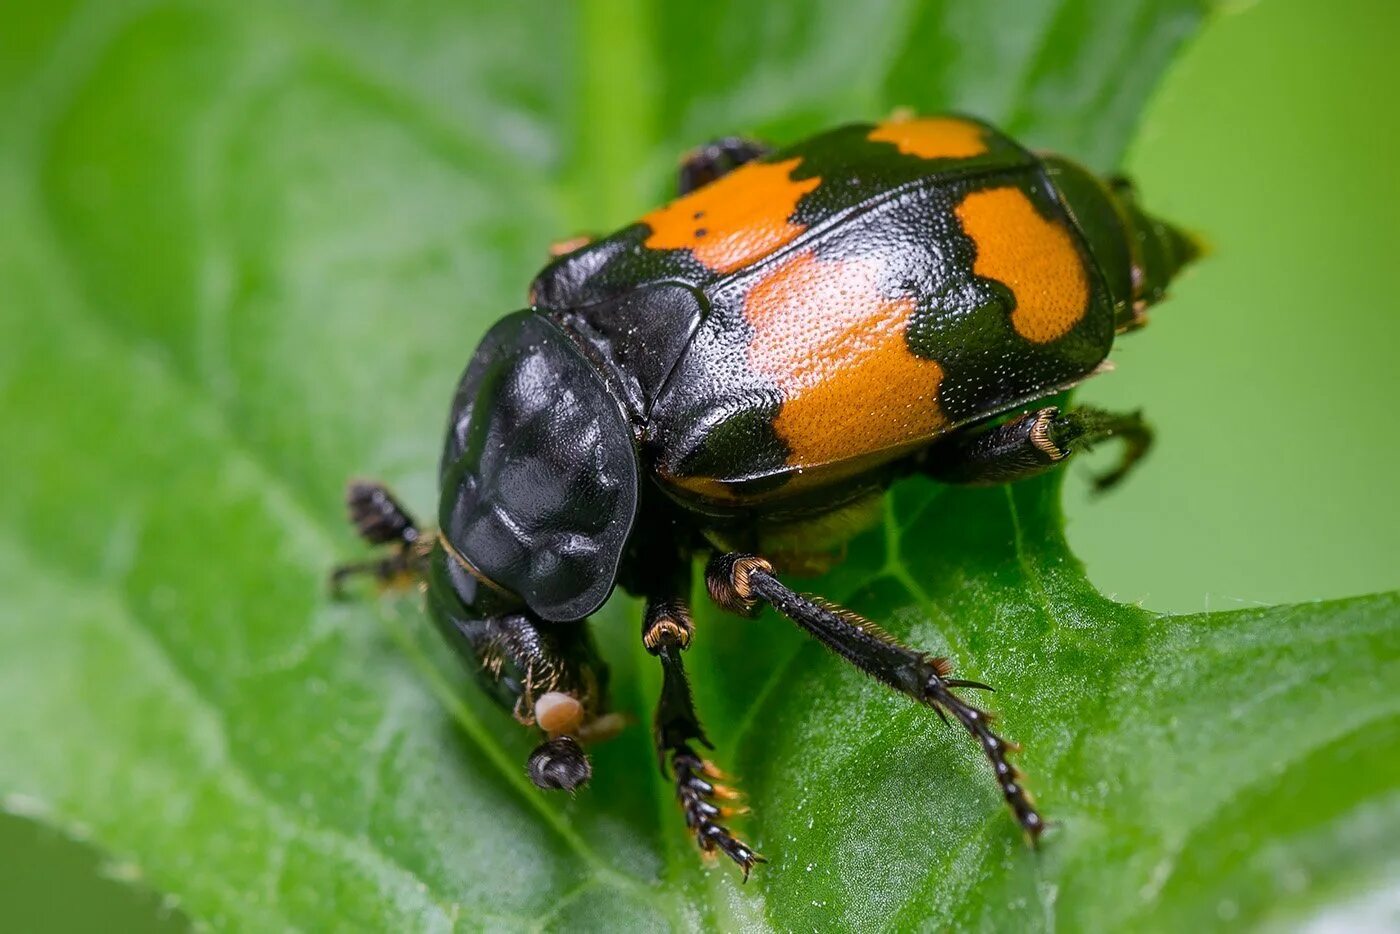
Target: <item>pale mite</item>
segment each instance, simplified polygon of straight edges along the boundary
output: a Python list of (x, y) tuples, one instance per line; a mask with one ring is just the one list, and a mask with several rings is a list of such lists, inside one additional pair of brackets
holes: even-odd
[(563, 734), (575, 734), (581, 726), (584, 716), (584, 709), (580, 701), (571, 695), (551, 690), (541, 695), (535, 702), (534, 712), (537, 725), (551, 737)]

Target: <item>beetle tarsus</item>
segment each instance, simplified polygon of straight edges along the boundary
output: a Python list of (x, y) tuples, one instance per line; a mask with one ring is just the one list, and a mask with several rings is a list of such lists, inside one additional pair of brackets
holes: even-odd
[(347, 486), (345, 500), (348, 517), (359, 535), (370, 545), (400, 544), (410, 545), (419, 539), (420, 533), (412, 517), (384, 485), (373, 481), (352, 480)]
[(687, 824), (703, 853), (722, 852), (738, 865), (746, 882), (753, 866), (766, 860), (719, 821), (739, 810), (717, 803), (716, 798), (735, 800), (740, 793), (713, 781), (715, 771), (684, 742), (672, 752), (672, 769), (676, 781), (677, 793)]
[(991, 689), (979, 681), (949, 678), (951, 666), (946, 658), (934, 657), (904, 645), (880, 627), (850, 611), (798, 593), (783, 585), (769, 569), (743, 560), (754, 556), (727, 554), (712, 559), (707, 575), (712, 581), (739, 566), (749, 566), (747, 586), (755, 599), (765, 602), (861, 670), (931, 708), (945, 720), (955, 719), (976, 739), (991, 764), (1002, 795), (1033, 846), (1046, 825), (1022, 783), (1022, 776), (1006, 755), (1020, 748), (991, 730), (991, 714), (957, 697), (952, 688)]
[(1058, 443), (1071, 453), (1089, 450), (1096, 445), (1111, 439), (1122, 440), (1123, 446), (1119, 462), (1113, 468), (1093, 477), (1093, 490), (1104, 493), (1122, 481), (1150, 450), (1154, 435), (1151, 428), (1142, 417), (1141, 411), (1119, 413), (1086, 406), (1081, 406), (1059, 414), (1051, 430)]
[(1024, 775), (1007, 759), (1007, 751), (1019, 751), (1019, 745), (1003, 739), (990, 728), (992, 715), (962, 700), (949, 690), (957, 681), (945, 679), (932, 672), (925, 681), (922, 701), (937, 710), (949, 712), (978, 741), (991, 764), (998, 784), (1007, 803), (1032, 846), (1037, 845), (1045, 824), (1022, 780)]

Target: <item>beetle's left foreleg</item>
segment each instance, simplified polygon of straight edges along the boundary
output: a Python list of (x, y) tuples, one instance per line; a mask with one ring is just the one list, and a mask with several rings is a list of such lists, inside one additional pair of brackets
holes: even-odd
[(729, 553), (713, 557), (707, 571), (707, 584), (714, 601), (723, 608), (743, 614), (751, 613), (760, 603), (767, 603), (841, 656), (876, 679), (930, 707), (946, 719), (950, 714), (977, 740), (991, 764), (1003, 797), (1033, 845), (1044, 829), (1044, 822), (1006, 753), (1019, 748), (991, 730), (990, 715), (953, 694), (953, 688), (989, 688), (981, 683), (948, 677), (951, 667), (947, 659), (934, 657), (904, 645), (875, 624), (847, 610), (789, 589), (774, 576), (771, 564), (758, 556)]
[(431, 543), (431, 535), (425, 535), (408, 512), (382, 484), (363, 481), (351, 481), (347, 486), (345, 500), (348, 517), (362, 539), (372, 546), (389, 546), (390, 551), (381, 557), (365, 561), (341, 564), (332, 571), (330, 583), (333, 596), (340, 596), (346, 581), (353, 577), (370, 576), (386, 587), (419, 579), (423, 576)]
[(687, 824), (703, 853), (723, 852), (741, 868), (746, 881), (754, 864), (764, 859), (735, 835), (724, 823), (733, 810), (717, 801), (736, 797), (737, 793), (716, 781), (722, 777), (714, 766), (696, 753), (692, 743), (710, 747), (696, 714), (681, 654), (689, 646), (694, 630), (688, 607), (679, 599), (654, 599), (648, 601), (643, 627), (643, 642), (647, 650), (660, 660), (663, 670), (663, 682), (654, 725), (654, 737), (663, 774), (669, 757), (677, 794)]

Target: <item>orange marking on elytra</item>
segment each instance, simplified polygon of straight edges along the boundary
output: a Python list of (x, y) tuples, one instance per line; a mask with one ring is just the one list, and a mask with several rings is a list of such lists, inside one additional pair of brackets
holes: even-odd
[(904, 154), (927, 159), (968, 158), (988, 153), (983, 127), (969, 121), (947, 117), (891, 119), (876, 126), (867, 136), (869, 141), (892, 143)]
[(818, 176), (795, 181), (789, 176), (802, 160), (796, 157), (776, 163), (749, 163), (641, 218), (652, 229), (644, 245), (652, 249), (687, 249), (705, 266), (718, 273), (730, 272), (764, 256), (792, 241), (807, 228), (789, 221), (800, 198), (820, 185)]
[(1024, 193), (1013, 186), (970, 192), (955, 209), (964, 231), (976, 246), (975, 275), (999, 281), (1012, 291), (1016, 304), (1011, 313), (1011, 323), (1019, 335), (1033, 342), (1046, 343), (1064, 336), (1086, 315), (1090, 297), (1090, 286), (1083, 259), (1065, 223), (1044, 219)]
[(751, 288), (746, 299), (744, 316), (754, 332), (748, 358), (756, 371), (774, 380), (784, 397), (774, 423), (775, 432), (790, 447), (789, 465), (806, 468), (877, 454), (930, 437), (948, 423), (936, 400), (943, 372), (938, 363), (913, 355), (906, 344), (905, 333), (915, 309), (911, 298), (892, 299), (880, 293), (878, 263), (860, 260), (822, 261), (805, 251), (785, 260)]

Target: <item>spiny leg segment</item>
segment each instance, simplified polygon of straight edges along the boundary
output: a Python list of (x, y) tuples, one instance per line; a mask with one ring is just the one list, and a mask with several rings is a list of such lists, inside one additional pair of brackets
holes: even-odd
[(643, 641), (647, 650), (661, 661), (664, 679), (654, 724), (654, 737), (663, 775), (668, 754), (679, 800), (688, 826), (701, 850), (707, 854), (721, 851), (740, 867), (746, 881), (754, 864), (766, 861), (728, 828), (724, 822), (738, 810), (730, 804), (740, 793), (718, 781), (724, 777), (717, 768), (695, 752), (692, 742), (711, 748), (698, 719), (681, 655), (692, 639), (694, 627), (687, 605), (677, 598), (648, 601), (643, 627)]
[(1045, 826), (1007, 753), (1020, 748), (992, 731), (989, 714), (954, 695), (953, 688), (991, 689), (978, 682), (948, 677), (951, 667), (946, 658), (933, 657), (904, 645), (875, 624), (847, 610), (790, 589), (775, 578), (771, 564), (761, 557), (729, 552), (713, 557), (707, 571), (707, 587), (718, 606), (748, 616), (765, 602), (864, 672), (936, 711), (945, 721), (950, 714), (977, 740), (993, 768), (997, 782), (1006, 801), (1032, 845), (1036, 843)]

